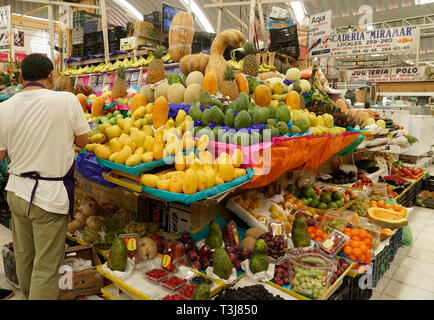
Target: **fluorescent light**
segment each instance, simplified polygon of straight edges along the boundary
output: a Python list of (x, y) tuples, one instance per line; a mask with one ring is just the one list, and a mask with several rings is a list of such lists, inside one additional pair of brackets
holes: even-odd
[[(29, 18), (42, 21), (48, 21), (48, 19), (32, 16), (26, 15), (17, 14), (15, 13), (11, 13), (16, 16), (17, 16)], [(59, 21), (53, 20), (54, 23), (59, 23)]]
[[(199, 23), (206, 32), (211, 33), (215, 33), (215, 30), (209, 22), (209, 21), (203, 12), (198, 6), (194, 0), (190, 0), (191, 6), (191, 10), (199, 20)], [(181, 0), (186, 8), (188, 8), (189, 2), (188, 0)]]
[(372, 25), (367, 25), (367, 29), (365, 30), (370, 31), (374, 29)]
[(123, 6), (129, 11), (139, 20), (143, 21), (143, 14), (142, 14), (133, 6), (128, 2), (125, 0), (116, 0), (117, 2)]
[(306, 11), (304, 6), (302, 2), (300, 1), (292, 1), (294, 2), (290, 2), (290, 5), (293, 10), (295, 15), (298, 22), (301, 22), (306, 15)]
[(432, 3), (434, 2), (434, 0), (415, 0), (415, 5), (422, 5)]

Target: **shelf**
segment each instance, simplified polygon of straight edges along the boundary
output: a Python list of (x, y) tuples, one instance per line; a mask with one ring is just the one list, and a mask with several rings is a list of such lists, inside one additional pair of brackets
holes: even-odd
[(411, 96), (409, 97), (416, 96), (434, 96), (434, 92), (377, 92), (376, 95), (379, 96), (387, 96), (391, 97), (402, 96)]

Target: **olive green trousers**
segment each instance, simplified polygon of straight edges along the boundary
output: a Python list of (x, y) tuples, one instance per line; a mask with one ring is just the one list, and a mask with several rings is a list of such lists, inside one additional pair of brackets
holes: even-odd
[(29, 216), (28, 211), (29, 203), (23, 199), (16, 196), (15, 193), (7, 192), (7, 199), (12, 215), (12, 224), (14, 251), (18, 281), (23, 294), (23, 299), (36, 300), (54, 300), (58, 299), (59, 293), (59, 268), (63, 262), (64, 258), (66, 235), (67, 231), (68, 215), (64, 214), (59, 214), (46, 211), (35, 205), (32, 205)]

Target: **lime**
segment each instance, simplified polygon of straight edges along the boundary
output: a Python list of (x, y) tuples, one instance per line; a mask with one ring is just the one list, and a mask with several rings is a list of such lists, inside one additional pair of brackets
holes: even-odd
[(313, 188), (311, 187), (309, 187), (305, 189), (304, 193), (306, 197), (313, 198), (313, 197), (315, 194), (315, 192)]
[(113, 112), (113, 116), (117, 116), (117, 115), (121, 114), (120, 110), (116, 110)]
[(326, 203), (328, 203), (332, 201), (331, 197), (329, 193), (323, 193), (320, 197), (320, 201)]
[(328, 208), (327, 204), (323, 202), (320, 202), (317, 207), (318, 209), (325, 210)]
[(108, 119), (111, 119), (113, 116), (113, 114), (111, 113), (109, 113), (106, 115)]
[(132, 112), (130, 109), (127, 113), (127, 116), (130, 117), (132, 116)]
[(328, 202), (327, 208), (329, 209), (334, 208), (338, 208), (337, 204), (334, 202), (330, 202), (329, 204)]
[(336, 201), (336, 200), (340, 200), (342, 199), (342, 195), (341, 192), (337, 191), (334, 191), (332, 195), (332, 199)]
[(312, 207), (317, 208), (319, 204), (319, 199), (313, 199), (309, 206)]

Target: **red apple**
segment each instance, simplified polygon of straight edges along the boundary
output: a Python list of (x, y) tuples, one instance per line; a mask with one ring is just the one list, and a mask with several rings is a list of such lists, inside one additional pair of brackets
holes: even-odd
[(240, 258), (243, 260), (247, 259), (249, 257), (250, 253), (248, 249), (244, 248), (240, 251)]

